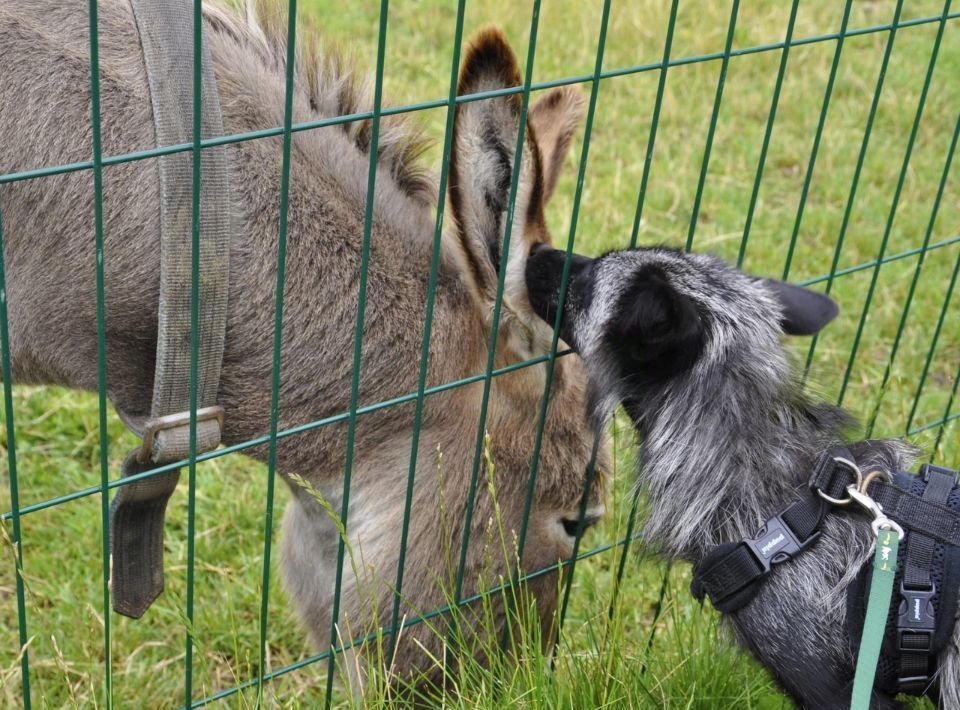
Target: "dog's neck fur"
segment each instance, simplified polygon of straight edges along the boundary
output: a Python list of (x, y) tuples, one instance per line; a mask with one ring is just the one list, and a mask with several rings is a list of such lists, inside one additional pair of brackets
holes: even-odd
[[(726, 366), (723, 373), (699, 368), (656, 392), (657, 402), (626, 402), (627, 410), (647, 412), (644, 418), (636, 423), (642, 437), (640, 475), (648, 495), (649, 513), (646, 536), (670, 556), (699, 561), (712, 546), (753, 535), (762, 523), (798, 497), (821, 451), (843, 440), (842, 433), (853, 421), (838, 407), (809, 399), (794, 380), (783, 353), (772, 354), (762, 365), (775, 371), (777, 376), (760, 377), (743, 371), (744, 366)], [(852, 443), (861, 464), (889, 469), (904, 465), (908, 456), (906, 446), (894, 441)]]

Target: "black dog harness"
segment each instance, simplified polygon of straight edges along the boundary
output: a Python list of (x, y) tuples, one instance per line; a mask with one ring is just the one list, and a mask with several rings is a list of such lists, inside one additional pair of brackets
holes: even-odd
[[(935, 691), (936, 657), (949, 641), (955, 624), (960, 583), (960, 488), (955, 471), (927, 464), (921, 467), (919, 475), (899, 473), (887, 480), (868, 477), (864, 490), (882, 509), (884, 515), (901, 526), (906, 533), (895, 581), (898, 592), (891, 603), (875, 687), (892, 695), (902, 692), (918, 695)], [(851, 453), (838, 447), (821, 455), (802, 498), (768, 520), (754, 537), (717, 546), (695, 567), (691, 589), (698, 601), (709, 595), (714, 607), (725, 614), (736, 611), (750, 602), (773, 567), (798, 555), (817, 542), (826, 514), (839, 511), (854, 500), (850, 489), (864, 482)], [(848, 592), (848, 632), (857, 654), (869, 591), (869, 560)]]

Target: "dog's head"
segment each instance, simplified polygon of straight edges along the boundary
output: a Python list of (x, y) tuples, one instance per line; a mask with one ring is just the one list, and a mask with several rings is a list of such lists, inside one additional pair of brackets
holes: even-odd
[[(749, 379), (783, 380), (785, 364), (780, 335), (813, 335), (838, 315), (837, 303), (823, 294), (779, 281), (749, 276), (713, 256), (685, 253), (664, 248), (643, 248), (612, 252), (594, 259), (573, 254), (559, 335), (585, 359), (590, 376), (594, 415), (603, 418), (622, 400), (636, 420), (643, 419), (642, 402), (655, 402), (669, 384), (683, 378), (743, 377)], [(526, 266), (526, 280), (533, 309), (550, 324), (555, 323), (566, 254), (546, 246), (534, 247)]]

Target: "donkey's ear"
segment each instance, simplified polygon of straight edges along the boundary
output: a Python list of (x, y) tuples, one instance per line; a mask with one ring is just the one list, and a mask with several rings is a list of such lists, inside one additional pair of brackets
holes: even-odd
[[(459, 239), (465, 253), (466, 264), (484, 300), (493, 300), (501, 264), (501, 242), (504, 236), (521, 110), (521, 98), (517, 93), (461, 103), (456, 108), (450, 168), (449, 197)], [(462, 65), (458, 85), (458, 96), (519, 86), (521, 79), (515, 55), (500, 31), (489, 27), (476, 36)], [(530, 246), (522, 243), (526, 238), (524, 227), (528, 206), (537, 198), (531, 194), (542, 184), (537, 175), (537, 162), (533, 152), (525, 152), (514, 211), (514, 224), (511, 230), (510, 261), (526, 257)]]
[(812, 335), (817, 333), (839, 314), (839, 306), (834, 300), (824, 294), (804, 288), (772, 279), (762, 279), (762, 281), (776, 297), (782, 308), (781, 326), (787, 335)]
[(566, 155), (575, 132), (579, 126), (585, 112), (585, 101), (583, 91), (578, 86), (568, 85), (554, 89), (533, 104), (528, 111), (528, 122), (533, 130), (536, 142), (540, 152), (543, 178), (543, 201), (547, 201), (553, 193)]
[(621, 370), (627, 374), (662, 379), (687, 369), (701, 356), (706, 340), (706, 333), (696, 304), (692, 299), (676, 290), (658, 269), (643, 269), (634, 276), (630, 284), (618, 301), (614, 317), (606, 335), (611, 350), (620, 361)]

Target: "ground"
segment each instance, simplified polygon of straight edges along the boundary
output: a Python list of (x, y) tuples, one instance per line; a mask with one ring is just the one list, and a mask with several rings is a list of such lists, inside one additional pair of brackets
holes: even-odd
[[(839, 235), (844, 238), (832, 291), (843, 314), (819, 340), (811, 363), (810, 387), (836, 401), (847, 382), (842, 402), (881, 435), (910, 437), (941, 465), (960, 466), (960, 402), (948, 409), (960, 359), (959, 299), (942, 317), (945, 295), (960, 261), (959, 168), (947, 180), (938, 219), (927, 229), (960, 106), (960, 21), (949, 21), (884, 252), (888, 258), (871, 289), (938, 23), (901, 28), (896, 38), (852, 207), (846, 211), (888, 32), (867, 32), (847, 38), (789, 272), (791, 281), (814, 279), (829, 273)], [(691, 600), (687, 566), (668, 567), (638, 544), (630, 549), (616, 606), (607, 614), (622, 547), (591, 555), (576, 566), (569, 612), (553, 670), (542, 655), (497, 678), (477, 672), (468, 674), (454, 706), (775, 708), (789, 706), (770, 678), (718, 629), (718, 615)], [(32, 699), (45, 706), (105, 704), (100, 503), (96, 495), (26, 515), (22, 520)], [(256, 675), (265, 496), (265, 468), (233, 455), (204, 464), (197, 470), (194, 701)], [(601, 82), (575, 236), (577, 249), (591, 254), (630, 244), (648, 140), (670, 3), (634, 0), (612, 3), (603, 71), (628, 70)], [(730, 60), (692, 246), (736, 260), (750, 208), (781, 52), (776, 49), (736, 55)], [(797, 44), (790, 52), (743, 262), (752, 273), (780, 276), (784, 271), (836, 41)], [(721, 63), (717, 59), (673, 65), (669, 71), (639, 231), (640, 243), (683, 246), (688, 238)], [(112, 616), (113, 697), (118, 706), (172, 707), (183, 705), (186, 554), (186, 485), (171, 500), (167, 526), (167, 589), (140, 622)], [(97, 397), (53, 388), (13, 388), (21, 504), (29, 505), (99, 483)], [(454, 1), (396, 0), (390, 8), (384, 91), (394, 105), (446, 97), (456, 13)], [(593, 74), (602, 9), (601, 1), (545, 0), (540, 11), (534, 82)], [(368, 71), (374, 66), (379, 3), (301, 0), (301, 9)], [(728, 2), (680, 3), (671, 55), (678, 59), (723, 52), (731, 8)], [(632, 431), (620, 421), (613, 423), (616, 469), (607, 518), (582, 543), (584, 552), (623, 538), (634, 480)], [(13, 549), (9, 544), (0, 578), (0, 703), (21, 704)], [(733, 51), (783, 42), (790, 5), (772, 0), (743, 0), (732, 39)], [(310, 656), (310, 650), (276, 581), (270, 599), (267, 667), (273, 670)], [(489, 0), (466, 4), (465, 35), (490, 22), (502, 26), (521, 57), (525, 57), (531, 17), (529, 3)], [(263, 701), (270, 706), (314, 706), (322, 699), (324, 662), (283, 675), (266, 685)], [(580, 131), (547, 218), (561, 244), (569, 235), (583, 135)], [(797, 39), (834, 34), (841, 23), (842, 3), (813, 0), (800, 3), (794, 34)], [(855, 2), (850, 29), (890, 24), (895, 1)], [(884, 377), (925, 238), (930, 244), (888, 379)], [(113, 474), (133, 440), (110, 414), (110, 461)], [(913, 0), (904, 7), (902, 22), (938, 15), (943, 5), (932, 0)], [(442, 139), (444, 108), (418, 114), (438, 144)], [(874, 292), (855, 357), (850, 357), (869, 291)], [(257, 701), (252, 691), (226, 701), (244, 707)], [(807, 361), (807, 341), (795, 343), (799, 365)], [(9, 491), (4, 480), (0, 508), (10, 510)], [(9, 441), (2, 432), (4, 479)], [(337, 705), (353, 702), (338, 689)], [(278, 512), (288, 498), (278, 487)], [(438, 164), (438, 146), (425, 159)]]

